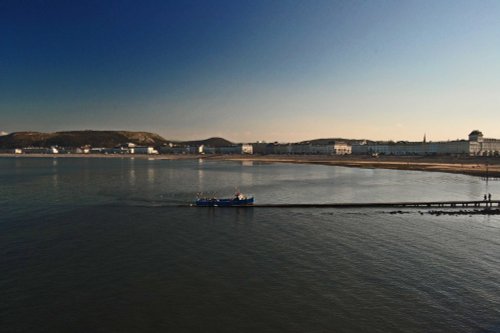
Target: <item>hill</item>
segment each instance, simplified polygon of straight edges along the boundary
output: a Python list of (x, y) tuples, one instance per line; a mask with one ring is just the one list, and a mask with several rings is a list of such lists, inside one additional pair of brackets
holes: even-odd
[(217, 137), (213, 137), (208, 139), (203, 140), (185, 141), (176, 143), (187, 146), (198, 146), (203, 145), (213, 147), (225, 147), (234, 145), (235, 144), (223, 138)]
[(358, 143), (356, 142), (363, 141), (363, 140), (354, 139), (336, 138), (323, 138), (319, 139), (316, 139), (299, 142), (300, 144), (309, 143), (310, 143), (314, 145), (322, 145), (331, 144), (335, 142), (345, 142), (349, 144)]
[(143, 132), (121, 131), (94, 131), (89, 130), (85, 131), (69, 131), (49, 133), (31, 132), (16, 132), (4, 136), (0, 136), (0, 148), (44, 147), (56, 146), (65, 147), (79, 147), (87, 145), (94, 147), (100, 147), (111, 148), (121, 144), (132, 143), (139, 145), (147, 145), (154, 146), (161, 145), (168, 142), (167, 140), (155, 133)]

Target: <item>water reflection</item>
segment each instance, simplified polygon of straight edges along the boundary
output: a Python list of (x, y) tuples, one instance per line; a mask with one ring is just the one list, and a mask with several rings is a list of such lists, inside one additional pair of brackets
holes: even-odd
[(135, 160), (134, 158), (130, 158), (129, 169), (130, 167), (128, 175), (129, 185), (134, 186), (135, 186), (136, 182), (136, 177), (135, 164)]
[(52, 178), (52, 185), (54, 189), (57, 189), (59, 185), (59, 174), (57, 166), (58, 166), (58, 162), (57, 158), (53, 158), (52, 161), (52, 173), (53, 171)]
[(203, 169), (199, 168), (198, 171), (198, 191), (202, 191), (204, 186), (203, 184), (204, 184), (205, 171)]
[(253, 172), (247, 172), (243, 170), (241, 170), (241, 185), (244, 186), (251, 186), (253, 183)]
[[(234, 195), (235, 188), (248, 195), (253, 194), (259, 203), (328, 203), (463, 200), (482, 200), (484, 194), (491, 193), (493, 198), (500, 198), (500, 182), (496, 181), (485, 182), (479, 178), (464, 175), (411, 171), (362, 169), (315, 165), (267, 164), (241, 162), (216, 162), (207, 160), (171, 161), (161, 162), (144, 159), (79, 159), (59, 158), (55, 159), (18, 158), (3, 160), (5, 166), (0, 169), (6, 187), (10, 182), (14, 189), (25, 196), (30, 196), (19, 184), (23, 183), (32, 184), (35, 179), (42, 180), (49, 192), (60, 199), (104, 192), (109, 197), (132, 197), (147, 200), (156, 197), (160, 194), (185, 202), (190, 201), (197, 192), (224, 197)], [(81, 188), (83, 193), (75, 193), (75, 187)], [(6, 176), (11, 169), (12, 177)]]
[(52, 176), (51, 178), (52, 182), (52, 186), (55, 190), (56, 189), (59, 187), (59, 175), (56, 171)]
[[(197, 187), (203, 186), (210, 191), (226, 192), (242, 182), (252, 181), (244, 191), (253, 191), (260, 203), (342, 202), (349, 201), (393, 201), (405, 196), (422, 200), (440, 198), (459, 199), (485, 192), (486, 184), (471, 177), (430, 173), (362, 170), (310, 165), (261, 165), (245, 168), (235, 163), (180, 161), (155, 163), (144, 160), (96, 159), (80, 164), (66, 158), (58, 158), (57, 168), (50, 159), (21, 161), (22, 175), (12, 169), (12, 162), (0, 159), (1, 198), (6, 206), (1, 215), (3, 243), (2, 280), (4, 315), (10, 325), (5, 331), (56, 331), (66, 323), (59, 320), (45, 320), (47, 313), (60, 313), (61, 319), (77, 315), (90, 320), (89, 331), (99, 324), (101, 315), (110, 309), (124, 311), (120, 320), (106, 325), (108, 331), (127, 331), (153, 320), (168, 331), (180, 331), (178, 323), (192, 321), (191, 330), (207, 324), (205, 318), (213, 318), (207, 330), (233, 326), (235, 331), (261, 331), (273, 326), (278, 331), (412, 331), (496, 331), (499, 315), (499, 216), (437, 217), (415, 213), (403, 215), (380, 214), (372, 210), (221, 208), (200, 209), (176, 206), (190, 201)], [(164, 311), (136, 311), (137, 307), (121, 306), (124, 299), (137, 300), (138, 291), (141, 295), (166, 295), (152, 299), (155, 309), (169, 309), (176, 302), (174, 328)], [(500, 182), (489, 182), (487, 189), (495, 198), (500, 192)], [(251, 318), (262, 318), (257, 326)], [(71, 299), (84, 298), (75, 305)], [(51, 206), (53, 198), (61, 201)]]
[(150, 185), (154, 184), (155, 180), (155, 170), (154, 166), (150, 165), (147, 170), (147, 180)]
[(249, 223), (253, 221), (254, 217), (254, 209), (252, 208), (235, 208), (236, 210), (236, 217), (235, 222), (244, 224), (245, 223)]

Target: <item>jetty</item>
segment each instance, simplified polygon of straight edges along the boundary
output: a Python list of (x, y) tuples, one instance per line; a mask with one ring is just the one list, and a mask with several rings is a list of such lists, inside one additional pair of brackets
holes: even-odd
[(310, 203), (288, 204), (264, 204), (242, 205), (234, 205), (229, 207), (246, 208), (340, 208), (417, 208), (481, 208), (486, 209), (494, 207), (500, 207), (500, 200), (479, 200), (477, 201), (433, 201), (411, 202), (383, 202), (361, 203)]

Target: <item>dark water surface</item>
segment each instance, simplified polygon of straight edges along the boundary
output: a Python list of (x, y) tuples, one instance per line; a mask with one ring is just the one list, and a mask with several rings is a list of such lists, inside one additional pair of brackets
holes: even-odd
[(191, 200), (200, 191), (231, 195), (237, 185), (243, 192), (255, 194), (259, 203), (345, 202), (476, 199), (488, 192), (500, 195), (500, 185), (467, 176), (436, 173), (354, 169), (330, 166), (115, 159), (29, 158), (0, 158), (0, 332), (185, 332), (500, 332), (500, 218), (496, 216), (442, 216), (420, 215), (416, 209), (402, 215), (390, 215), (381, 210), (191, 208), (177, 206)]

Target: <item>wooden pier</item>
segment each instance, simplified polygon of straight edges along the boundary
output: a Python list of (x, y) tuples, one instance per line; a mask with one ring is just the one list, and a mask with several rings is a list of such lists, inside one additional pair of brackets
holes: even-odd
[(490, 201), (435, 201), (413, 202), (390, 202), (356, 203), (343, 203), (301, 204), (257, 204), (242, 206), (235, 205), (227, 207), (246, 208), (481, 208), (485, 209), (495, 207), (500, 207), (500, 200), (492, 200)]

